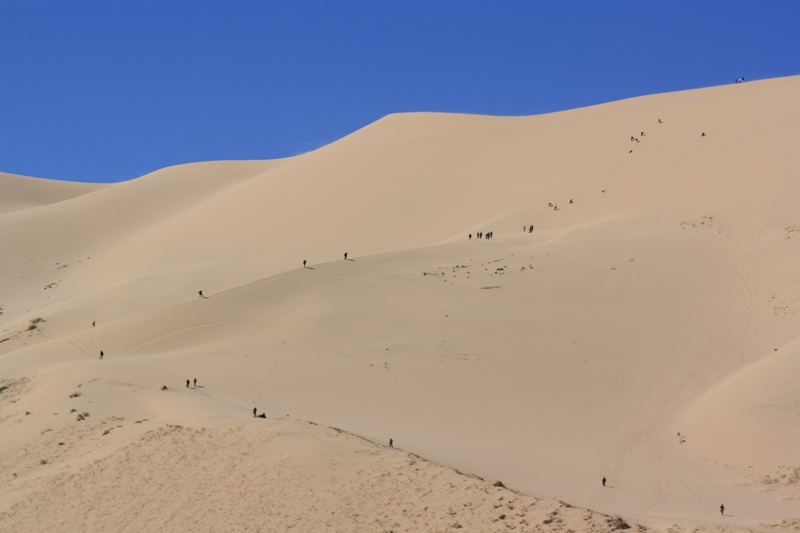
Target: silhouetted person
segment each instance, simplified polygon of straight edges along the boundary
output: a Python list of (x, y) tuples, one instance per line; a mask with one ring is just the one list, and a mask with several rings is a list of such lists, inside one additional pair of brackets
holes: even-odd
[(393, 440), (391, 437), (389, 440), (389, 447), (392, 448), (393, 448)]
[(104, 359), (104, 353), (101, 349), (100, 354), (100, 355), (99, 359), (102, 360)]
[(633, 153), (633, 150), (629, 150), (629, 153)]
[(96, 321), (94, 321), (93, 320), (92, 325), (93, 328), (96, 327)]
[(195, 388), (197, 387), (196, 382), (197, 384), (197, 379), (195, 378), (194, 377), (193, 384)]
[(307, 261), (305, 260), (303, 260), (303, 267), (306, 268)]
[(701, 137), (705, 137), (707, 135), (703, 132), (702, 131)]
[(257, 409), (255, 406), (253, 409), (253, 414), (254, 418), (257, 417)]
[(469, 240), (473, 239), (472, 238), (472, 234), (470, 232), (469, 236)]
[(721, 504), (720, 507), (720, 511), (721, 515), (724, 515), (725, 508), (724, 504)]
[(344, 259), (347, 260), (348, 253), (346, 251), (344, 254)]
[(573, 200), (574, 199), (570, 199), (569, 203), (572, 204), (574, 203)]
[(658, 123), (661, 124), (662, 122), (662, 120), (660, 119), (658, 119)]
[(199, 294), (199, 298), (203, 298), (204, 297), (203, 292), (201, 289), (198, 293)]
[(602, 486), (605, 487), (606, 485), (607, 480), (605, 476), (602, 479)]
[(186, 388), (189, 388), (190, 384), (190, 379), (187, 379), (186, 382)]

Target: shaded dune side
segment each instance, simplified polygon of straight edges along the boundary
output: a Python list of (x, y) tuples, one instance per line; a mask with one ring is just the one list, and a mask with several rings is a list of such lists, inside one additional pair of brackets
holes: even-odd
[(52, 204), (99, 190), (109, 186), (102, 184), (82, 183), (43, 179), (0, 172), (0, 214), (39, 206)]

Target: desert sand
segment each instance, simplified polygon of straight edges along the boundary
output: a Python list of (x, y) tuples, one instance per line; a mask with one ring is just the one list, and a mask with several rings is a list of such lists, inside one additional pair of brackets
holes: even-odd
[(391, 115), (314, 152), (280, 160), (195, 163), (167, 168), (128, 182), (104, 186), (0, 175), (0, 531), (607, 531), (628, 525), (640, 531), (800, 531), (800, 189), (800, 76), (649, 96), (541, 116), (499, 117), (422, 113)]

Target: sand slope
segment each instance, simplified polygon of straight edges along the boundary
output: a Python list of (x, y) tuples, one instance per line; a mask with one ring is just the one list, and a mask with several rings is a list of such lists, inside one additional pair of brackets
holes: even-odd
[[(48, 528), (143, 530), (286, 530), (445, 530), (457, 522), (468, 530), (608, 530), (602, 514), (575, 509), (564, 511), (555, 499), (662, 531), (798, 528), (800, 495), (800, 400), (794, 385), (798, 359), (800, 206), (800, 77), (646, 97), (544, 116), (508, 118), (429, 114), (392, 115), (320, 150), (279, 161), (206, 163), (181, 166), (34, 207), (7, 209), (1, 220), (0, 373), (10, 388), (0, 393), (2, 431), (0, 475), (10, 483), (0, 493), (0, 527), (24, 528), (34, 520)], [(524, 494), (513, 494), (527, 516), (496, 517), (496, 478)], [(392, 437), (403, 453), (294, 420), (338, 427), (384, 444)], [(406, 453), (432, 460), (420, 475)], [(461, 477), (445, 465), (483, 477), (487, 482)], [(493, 241), (466, 237), (493, 230)], [(544, 523), (556, 508), (567, 518)], [(75, 493), (86, 494), (83, 505), (70, 505)], [(270, 452), (253, 460), (248, 454), (262, 447)], [(254, 406), (271, 418), (252, 420)], [(145, 469), (144, 481), (125, 473)], [(149, 522), (125, 522), (144, 514)], [(199, 388), (183, 385), (197, 376)]]
[(56, 203), (107, 187), (107, 185), (101, 184), (78, 183), (41, 179), (0, 172), (0, 187), (3, 193), (0, 199), (0, 214), (7, 212)]

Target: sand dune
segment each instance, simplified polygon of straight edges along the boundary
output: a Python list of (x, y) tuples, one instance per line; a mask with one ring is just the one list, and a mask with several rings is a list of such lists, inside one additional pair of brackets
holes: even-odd
[(7, 212), (56, 203), (101, 189), (107, 186), (100, 184), (78, 183), (40, 179), (0, 172), (0, 178), (3, 194), (0, 198), (0, 214)]
[[(3, 250), (0, 313), (0, 423), (4, 437), (0, 446), (0, 530), (164, 530), (444, 531), (458, 526), (471, 531), (608, 531), (616, 514), (636, 526), (665, 531), (796, 530), (800, 525), (800, 411), (796, 389), (800, 287), (796, 272), (800, 256), (800, 158), (793, 147), (800, 136), (800, 78), (794, 77), (645, 97), (545, 116), (491, 117), (419, 113), (389, 116), (317, 151), (278, 161), (201, 163), (168, 168), (128, 183), (86, 187), (1, 175), (0, 246)], [(270, 418), (253, 421), (253, 406)], [(492, 486), (499, 479), (514, 491)]]

